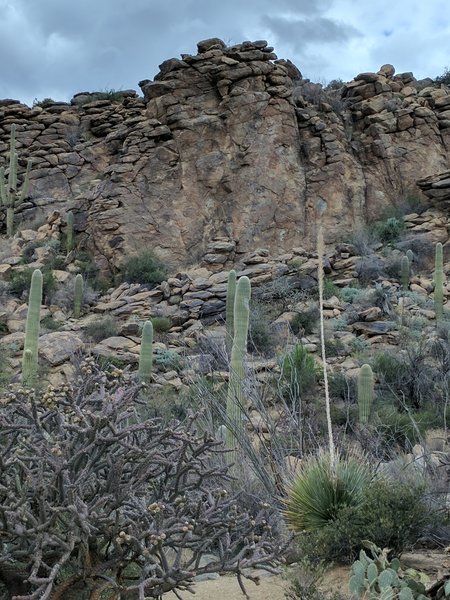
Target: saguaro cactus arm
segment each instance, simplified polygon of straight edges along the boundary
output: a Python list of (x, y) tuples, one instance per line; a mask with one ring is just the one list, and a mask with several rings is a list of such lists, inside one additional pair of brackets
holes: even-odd
[(149, 383), (152, 375), (153, 359), (153, 323), (148, 319), (144, 324), (142, 332), (141, 342), (141, 346), (138, 371), (139, 377), (142, 382)]
[(226, 348), (228, 359), (230, 359), (234, 335), (234, 307), (236, 288), (236, 270), (231, 270), (228, 275), (226, 302)]
[(369, 420), (370, 412), (373, 401), (374, 391), (374, 382), (372, 368), (367, 364), (363, 364), (359, 373), (358, 380), (357, 393), (359, 412), (359, 421), (363, 424), (367, 424)]

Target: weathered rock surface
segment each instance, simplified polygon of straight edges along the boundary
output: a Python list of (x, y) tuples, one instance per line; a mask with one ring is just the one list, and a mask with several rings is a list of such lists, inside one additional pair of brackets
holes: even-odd
[(329, 242), (376, 215), (387, 206), (412, 193), (421, 195), (415, 180), (438, 176), (442, 177), (423, 188), (427, 196), (437, 199), (449, 195), (444, 183), (448, 173), (450, 138), (450, 89), (416, 81), (410, 73), (396, 75), (392, 65), (384, 65), (378, 73), (363, 73), (339, 90), (324, 92), (321, 87), (301, 79), (301, 74), (289, 61), (279, 60), (265, 41), (247, 42), (230, 47), (216, 39), (199, 42), (198, 54), (165, 61), (154, 79), (140, 82), (144, 98), (129, 90), (113, 98), (78, 93), (69, 104), (52, 102), (30, 108), (12, 100), (0, 104), (0, 164), (6, 160), (10, 124), (16, 123), (21, 173), (29, 157), (33, 158), (30, 197), (20, 208), (24, 216), (75, 209), (78, 231), (86, 231), (86, 244), (94, 253), (96, 262), (104, 269), (114, 269), (127, 254), (150, 246), (173, 266), (200, 263), (218, 271), (231, 266), (239, 256), (261, 245), (273, 255), (313, 243), (316, 198), (327, 200), (326, 229)]

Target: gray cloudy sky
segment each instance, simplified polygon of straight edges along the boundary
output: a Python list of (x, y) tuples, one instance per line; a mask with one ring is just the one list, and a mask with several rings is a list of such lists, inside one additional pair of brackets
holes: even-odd
[(411, 71), (419, 78), (441, 74), (450, 64), (450, 0), (293, 0), (0, 0), (0, 98), (16, 98), (29, 104), (36, 98), (50, 97), (56, 100), (69, 100), (75, 92), (114, 89), (138, 89), (138, 80), (154, 77), (162, 60), (185, 53), (196, 53), (196, 41), (210, 37), (221, 37), (228, 45), (246, 40), (267, 39), (280, 58), (290, 58), (307, 78), (323, 82), (338, 78), (349, 80), (359, 72), (376, 70), (386, 62), (392, 63), (398, 72)]

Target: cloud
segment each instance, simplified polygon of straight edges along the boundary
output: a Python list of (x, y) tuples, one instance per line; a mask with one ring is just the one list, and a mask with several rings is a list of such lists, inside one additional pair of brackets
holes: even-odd
[(442, 72), (450, 57), (450, 36), (447, 0), (436, 0), (432, 3), (415, 0), (378, 0), (377, 4), (355, 0), (276, 0), (228, 0), (222, 3), (206, 0), (64, 0), (0, 0), (0, 97), (15, 97), (30, 103), (34, 97), (41, 98), (69, 99), (77, 91), (136, 88), (138, 80), (154, 77), (162, 60), (184, 53), (196, 53), (196, 41), (210, 37), (219, 37), (229, 44), (238, 43), (246, 39), (267, 39), (280, 57), (292, 59), (307, 77), (326, 79), (338, 77), (349, 79), (358, 72), (378, 69), (383, 62), (391, 62), (400, 70), (424, 70), (423, 76)]

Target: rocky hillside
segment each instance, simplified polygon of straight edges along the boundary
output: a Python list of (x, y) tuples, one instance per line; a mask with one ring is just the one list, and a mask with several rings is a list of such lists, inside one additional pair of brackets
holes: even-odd
[[(125, 257), (143, 246), (150, 246), (173, 267), (199, 264), (217, 271), (230, 266), (245, 254), (262, 246), (275, 256), (298, 246), (312, 248), (316, 203), (319, 196), (327, 201), (326, 225), (328, 242), (337, 240), (347, 231), (381, 214), (388, 205), (429, 196), (436, 205), (448, 200), (450, 136), (450, 90), (429, 80), (417, 81), (410, 72), (396, 75), (393, 67), (385, 64), (378, 73), (361, 73), (352, 82), (324, 90), (305, 79), (290, 61), (279, 60), (265, 41), (245, 42), (229, 48), (219, 39), (200, 41), (197, 55), (166, 60), (153, 80), (140, 81), (143, 97), (132, 91), (99, 94), (79, 93), (68, 103), (45, 101), (31, 108), (12, 100), (0, 100), (0, 163), (6, 161), (10, 126), (16, 123), (20, 166), (24, 169), (28, 158), (33, 159), (29, 199), (19, 208), (24, 218), (43, 212), (75, 210), (77, 229), (85, 234), (84, 244), (100, 268), (112, 271)], [(419, 189), (415, 182), (426, 179)]]

